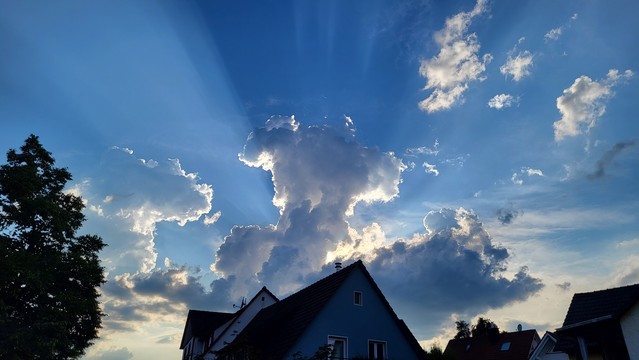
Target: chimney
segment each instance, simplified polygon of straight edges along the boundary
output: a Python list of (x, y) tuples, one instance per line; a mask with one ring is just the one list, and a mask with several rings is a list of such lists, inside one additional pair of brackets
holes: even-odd
[(342, 269), (342, 263), (340, 262), (335, 262), (335, 267), (336, 271), (338, 271)]

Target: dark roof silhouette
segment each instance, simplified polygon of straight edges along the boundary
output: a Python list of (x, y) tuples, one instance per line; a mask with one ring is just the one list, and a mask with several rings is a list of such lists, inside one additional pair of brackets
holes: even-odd
[(563, 324), (563, 328), (578, 326), (582, 324), (595, 322), (610, 319), (619, 318), (639, 300), (639, 284), (585, 293), (577, 293), (573, 297)]
[(216, 312), (196, 310), (189, 310), (182, 339), (180, 345), (180, 349), (183, 349), (188, 341), (191, 337), (208, 338), (213, 333), (215, 329), (221, 326), (233, 317), (233, 313)]
[[(497, 333), (493, 336), (489, 335), (484, 335), (461, 339), (451, 339), (445, 349), (444, 354), (451, 356), (457, 360), (527, 360), (532, 350), (532, 345), (534, 341), (539, 342), (540, 339), (535, 329), (525, 330), (524, 331)], [(510, 343), (506, 350), (501, 350), (505, 343)]]
[(249, 346), (251, 351), (262, 359), (281, 359), (293, 347), (300, 336), (337, 291), (346, 279), (357, 269), (361, 269), (378, 295), (382, 300), (406, 338), (418, 354), (422, 354), (423, 350), (404, 322), (399, 319), (363, 264), (360, 259), (358, 261), (320, 280), (276, 303), (262, 310), (240, 334), (237, 339), (223, 350), (231, 352), (244, 346)]

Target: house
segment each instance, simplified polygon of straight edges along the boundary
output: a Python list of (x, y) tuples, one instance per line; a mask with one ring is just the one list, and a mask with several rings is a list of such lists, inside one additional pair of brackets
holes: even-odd
[(444, 351), (444, 355), (449, 358), (460, 360), (527, 360), (540, 341), (537, 331), (533, 329), (514, 332), (501, 332), (495, 327), (492, 332), (484, 335), (458, 339), (451, 339), (448, 343)]
[(404, 322), (400, 320), (361, 261), (358, 261), (338, 271), (283, 299), (261, 309), (251, 319), (249, 315), (242, 329), (237, 328), (235, 336), (224, 341), (220, 341), (224, 331), (212, 331), (214, 339), (204, 355), (208, 359), (293, 359), (313, 356), (320, 349), (331, 349), (331, 359), (424, 359), (425, 353)]
[(215, 358), (214, 353), (222, 348), (227, 344), (232, 342), (235, 338), (258, 313), (263, 309), (279, 301), (265, 286), (246, 304), (242, 304), (237, 312), (231, 313), (214, 312), (194, 310), (189, 310), (180, 346), (183, 351), (183, 360), (192, 360), (202, 358), (211, 359)]
[(210, 344), (210, 340), (216, 328), (217, 328), (228, 322), (233, 317), (232, 313), (211, 312), (196, 310), (189, 310), (182, 338), (179, 349), (183, 350), (183, 360), (191, 360), (204, 352)]
[(530, 354), (529, 360), (570, 360), (566, 353), (555, 350), (555, 347), (558, 342), (558, 337), (557, 335), (547, 331), (541, 339), (539, 343), (531, 355)]
[(639, 359), (639, 284), (585, 293), (578, 293), (574, 295), (562, 327), (556, 331), (559, 340), (555, 348), (568, 354), (571, 359)]

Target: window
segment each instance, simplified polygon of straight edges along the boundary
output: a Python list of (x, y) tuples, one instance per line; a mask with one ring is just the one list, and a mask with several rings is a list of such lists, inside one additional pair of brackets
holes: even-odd
[(335, 336), (328, 336), (328, 345), (331, 347), (332, 351), (331, 355), (329, 359), (332, 360), (342, 360), (347, 359), (348, 354), (347, 343), (347, 338), (343, 337)]
[(382, 341), (373, 340), (369, 340), (368, 345), (368, 359), (377, 360), (383, 360), (387, 359), (387, 355), (386, 342)]
[(354, 305), (362, 306), (363, 304), (363, 296), (361, 291), (354, 291)]
[(501, 346), (500, 351), (506, 351), (510, 349), (511, 342), (504, 342)]

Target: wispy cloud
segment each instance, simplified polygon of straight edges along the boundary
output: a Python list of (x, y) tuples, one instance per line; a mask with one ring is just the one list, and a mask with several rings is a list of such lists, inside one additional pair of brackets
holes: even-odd
[(613, 96), (612, 88), (620, 81), (631, 77), (635, 74), (631, 70), (627, 70), (623, 73), (619, 73), (618, 69), (610, 69), (605, 79), (599, 81), (595, 81), (586, 76), (582, 76), (576, 79), (571, 86), (563, 91), (563, 95), (557, 98), (557, 107), (562, 116), (560, 120), (555, 121), (553, 125), (554, 129), (555, 140), (558, 142), (569, 136), (576, 136), (585, 132), (595, 126), (597, 120), (604, 114), (606, 109), (605, 102)]
[(515, 103), (517, 102), (517, 98), (516, 98), (509, 94), (498, 94), (489, 100), (488, 105), (491, 109), (492, 108), (499, 110), (510, 107)]
[(556, 28), (551, 29), (544, 35), (544, 39), (546, 42), (558, 40), (561, 35), (566, 28), (570, 27), (571, 23), (578, 19), (578, 13), (575, 13), (568, 21), (568, 22), (563, 25)]
[(436, 139), (432, 147), (423, 146), (415, 148), (409, 148), (405, 151), (405, 155), (408, 156), (431, 155), (435, 156), (439, 154), (439, 141), (440, 140)]
[(497, 217), (501, 224), (503, 225), (507, 225), (512, 223), (516, 218), (522, 214), (523, 214), (523, 211), (521, 211), (514, 209), (511, 205), (510, 207), (502, 208), (497, 210)]
[(427, 98), (419, 103), (419, 107), (426, 112), (431, 113), (448, 109), (461, 100), (463, 93), (467, 90), (469, 82), (477, 80), (483, 80), (482, 76), (488, 63), (493, 59), (489, 53), (479, 58), (480, 45), (475, 33), (468, 34), (468, 29), (473, 19), (487, 10), (487, 0), (479, 0), (470, 12), (461, 12), (446, 20), (444, 28), (435, 34), (435, 41), (440, 47), (440, 53), (432, 58), (421, 62), (419, 74), (428, 80), (424, 90), (434, 90)]
[(516, 172), (512, 174), (511, 179), (512, 183), (516, 184), (517, 185), (522, 185), (524, 182), (522, 176), (525, 175), (529, 177), (534, 176), (538, 176), (543, 177), (544, 175), (542, 171), (538, 169), (534, 169), (529, 167), (522, 167), (519, 172)]
[(435, 165), (425, 162), (421, 165), (424, 167), (426, 173), (431, 173), (437, 176), (439, 175), (439, 171), (436, 167)]
[[(516, 44), (513, 49), (508, 52), (508, 57), (506, 61), (500, 68), (500, 72), (504, 75), (508, 76), (512, 76), (514, 81), (519, 81), (523, 78), (530, 75), (530, 68), (533, 64), (533, 54), (526, 50), (518, 52)], [(523, 42), (524, 38), (522, 38), (518, 41), (518, 45)]]
[(595, 171), (587, 175), (587, 177), (592, 180), (601, 178), (605, 176), (605, 170), (621, 152), (638, 144), (638, 140), (636, 139), (626, 142), (620, 142), (615, 144), (612, 148), (605, 152), (602, 156), (597, 162)]

